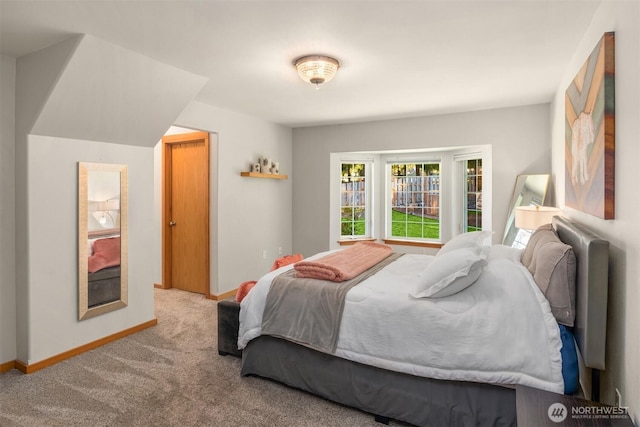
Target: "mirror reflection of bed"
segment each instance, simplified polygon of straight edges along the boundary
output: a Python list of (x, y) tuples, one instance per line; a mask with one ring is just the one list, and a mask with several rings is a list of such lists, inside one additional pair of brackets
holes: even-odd
[(120, 289), (121, 281), (120, 250), (120, 228), (111, 228), (111, 229), (92, 231), (88, 232), (89, 257), (88, 258), (88, 307), (90, 308), (111, 302), (118, 301), (121, 295)]
[(119, 215), (120, 205), (120, 173), (116, 171), (109, 171), (93, 170), (88, 172), (88, 205), (87, 214), (89, 255), (88, 260), (88, 308), (120, 300), (120, 279), (121, 275), (120, 260), (121, 247)]
[(127, 215), (127, 173), (126, 166), (94, 163), (79, 163), (79, 312), (80, 319), (92, 317), (127, 305), (127, 261), (126, 255)]

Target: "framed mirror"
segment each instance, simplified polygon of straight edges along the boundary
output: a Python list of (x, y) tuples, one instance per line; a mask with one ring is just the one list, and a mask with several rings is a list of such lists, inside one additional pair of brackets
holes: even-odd
[(529, 230), (518, 229), (515, 225), (515, 208), (521, 206), (543, 206), (546, 201), (550, 180), (550, 174), (539, 174), (535, 175), (520, 175), (517, 177), (509, 208), (509, 212), (505, 227), (502, 244), (509, 246), (523, 248), (526, 244), (531, 233)]
[(128, 306), (128, 226), (127, 165), (122, 165), (79, 162), (78, 167), (78, 289), (79, 321)]

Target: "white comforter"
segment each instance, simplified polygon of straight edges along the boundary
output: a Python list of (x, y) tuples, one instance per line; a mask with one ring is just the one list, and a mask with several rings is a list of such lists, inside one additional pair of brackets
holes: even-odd
[[(521, 384), (560, 393), (564, 390), (559, 329), (547, 302), (527, 270), (519, 261), (518, 252), (501, 246), (493, 246), (482, 275), (473, 285), (461, 292), (441, 299), (413, 299), (408, 292), (415, 286), (418, 275), (433, 258), (432, 256), (407, 254), (352, 289), (347, 294), (336, 353), (339, 357), (386, 369), (425, 377), (502, 384)], [(262, 315), (271, 280), (293, 266), (286, 266), (262, 277), (241, 304), (238, 347), (242, 350), (248, 342), (261, 334)], [(324, 256), (326, 252), (313, 257)]]

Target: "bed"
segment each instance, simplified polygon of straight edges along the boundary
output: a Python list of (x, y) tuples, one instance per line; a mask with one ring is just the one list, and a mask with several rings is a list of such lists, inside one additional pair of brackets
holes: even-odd
[[(536, 367), (510, 368), (522, 362), (518, 356), (541, 346), (534, 342), (533, 349), (523, 350), (528, 342), (513, 344), (520, 350), (504, 353), (505, 357), (488, 352), (490, 372), (476, 372), (476, 364), (487, 364), (486, 360), (467, 362), (471, 350), (484, 353), (475, 340), (477, 331), (470, 334), (468, 345), (459, 353), (440, 349), (429, 356), (436, 366), (422, 366), (422, 361), (413, 360), (416, 354), (437, 349), (437, 336), (429, 335), (427, 331), (438, 328), (437, 318), (429, 318), (430, 327), (409, 328), (416, 320), (407, 322), (407, 329), (421, 329), (429, 343), (407, 351), (409, 360), (387, 356), (373, 359), (362, 356), (358, 341), (349, 336), (371, 334), (381, 341), (389, 340), (392, 347), (405, 339), (404, 333), (385, 331), (384, 322), (376, 322), (375, 316), (367, 318), (366, 327), (353, 329), (353, 320), (367, 311), (354, 311), (353, 295), (382, 286), (378, 277), (388, 275), (395, 265), (402, 265), (402, 271), (410, 272), (416, 258), (406, 255), (354, 288), (346, 303), (335, 352), (319, 351), (315, 343), (290, 341), (275, 334), (262, 334), (260, 326), (262, 312), (250, 309), (261, 298), (260, 281), (243, 302), (241, 308), (233, 302), (221, 302), (219, 308), (219, 354), (240, 354), (238, 347), (242, 348), (242, 375), (255, 375), (272, 379), (326, 398), (373, 414), (379, 422), (395, 419), (417, 425), (516, 425), (515, 385), (520, 384), (562, 393), (566, 382), (565, 371), (566, 348), (575, 341), (579, 350), (572, 353), (580, 361), (585, 384), (590, 383), (583, 373), (593, 370), (594, 387), (590, 397), (597, 398), (597, 372), (604, 368), (608, 266), (608, 244), (581, 226), (560, 217), (554, 217), (552, 233), (572, 248), (575, 264), (575, 286), (571, 314), (553, 302), (545, 306), (547, 290), (531, 291), (540, 306), (539, 324), (544, 331), (538, 338), (549, 342), (538, 357), (548, 357), (549, 372), (536, 372)], [(512, 261), (513, 253), (507, 247), (494, 246), (481, 272), (465, 289), (435, 301), (450, 311), (475, 311), (465, 304), (465, 299), (479, 299), (496, 296), (484, 278)], [(446, 359), (458, 359), (471, 365), (461, 369), (437, 364)], [(568, 314), (574, 326), (561, 328), (554, 322)], [(514, 293), (504, 282), (499, 293), (527, 294), (526, 286)], [(509, 308), (499, 308), (512, 318), (500, 320), (504, 324), (518, 324)], [(492, 371), (502, 359), (512, 364), (498, 373)], [(547, 274), (549, 269), (542, 265), (535, 270), (537, 275)], [(420, 295), (405, 298), (426, 305)], [(538, 316), (534, 303), (527, 316)], [(440, 341), (451, 341), (455, 332), (447, 332), (447, 338)], [(399, 306), (404, 316), (409, 314), (410, 308)], [(445, 319), (447, 324), (458, 320), (453, 316)], [(472, 318), (465, 321), (482, 322), (482, 318)], [(228, 343), (237, 338), (238, 348)], [(436, 305), (430, 297), (428, 304)], [(413, 280), (406, 276), (402, 281)]]
[(121, 271), (120, 262), (121, 246), (119, 229), (108, 229), (110, 230), (90, 231), (88, 245), (89, 249), (88, 264), (88, 306), (89, 308), (120, 300), (121, 294)]

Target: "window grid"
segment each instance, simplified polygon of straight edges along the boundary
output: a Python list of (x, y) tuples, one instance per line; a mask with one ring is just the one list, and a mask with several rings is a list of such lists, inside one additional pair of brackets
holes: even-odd
[(341, 167), (342, 176), (341, 181), (341, 237), (367, 237), (366, 222), (366, 183), (365, 179), (366, 165), (363, 163), (348, 163), (342, 162)]
[(465, 197), (466, 201), (465, 210), (465, 231), (468, 232), (482, 230), (482, 159), (466, 160), (466, 188)]
[(440, 163), (391, 163), (391, 237), (403, 237), (419, 239), (440, 239)]

